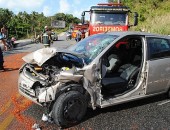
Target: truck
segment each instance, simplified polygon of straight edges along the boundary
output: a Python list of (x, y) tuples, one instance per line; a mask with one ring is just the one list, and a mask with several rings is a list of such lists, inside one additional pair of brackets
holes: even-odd
[(132, 13), (129, 8), (129, 7), (123, 5), (120, 1), (120, 0), (116, 3), (101, 3), (95, 6), (91, 6), (90, 10), (88, 11), (84, 11), (83, 10), (81, 20), (83, 25), (85, 22), (85, 15), (87, 12), (90, 13), (90, 19), (89, 23), (88, 34), (89, 36), (94, 34), (111, 31), (128, 31), (128, 29), (132, 26), (136, 26), (138, 23), (138, 13), (136, 12), (134, 12), (134, 21), (133, 25), (130, 25), (129, 22), (129, 14)]

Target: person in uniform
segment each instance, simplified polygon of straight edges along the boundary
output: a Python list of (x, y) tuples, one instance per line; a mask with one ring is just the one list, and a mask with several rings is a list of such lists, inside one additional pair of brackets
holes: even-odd
[(47, 47), (51, 47), (50, 46), (52, 42), (51, 32), (48, 27), (49, 26), (45, 26), (44, 29), (42, 39), (42, 43), (43, 43), (45, 48)]

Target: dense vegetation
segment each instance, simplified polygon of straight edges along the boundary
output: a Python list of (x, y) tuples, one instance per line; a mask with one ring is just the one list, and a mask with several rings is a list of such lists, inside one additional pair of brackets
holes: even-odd
[[(121, 0), (123, 4), (124, 4), (130, 7), (131, 11), (134, 12), (132, 11), (138, 12), (139, 16), (139, 23), (137, 27), (131, 29), (136, 30), (144, 30), (150, 32), (162, 34), (170, 34), (170, 0)], [(117, 0), (108, 0), (108, 2), (116, 1), (117, 3)]]
[[(76, 17), (75, 17), (71, 14), (58, 13), (53, 16), (49, 17), (44, 16), (44, 14), (43, 13), (39, 13), (34, 11), (30, 14), (24, 11), (25, 12), (20, 12), (16, 15), (11, 11), (7, 9), (4, 9), (0, 8), (0, 28), (4, 25), (8, 28), (9, 36), (10, 37), (14, 36), (18, 38), (21, 38), (30, 37), (36, 33), (34, 32), (39, 33), (43, 30), (44, 26), (46, 25), (50, 26), (52, 20), (62, 20), (66, 21), (66, 26), (65, 30), (68, 29), (70, 23), (78, 23), (81, 21)], [(63, 31), (63, 29), (58, 29), (52, 28), (55, 30), (59, 31)]]

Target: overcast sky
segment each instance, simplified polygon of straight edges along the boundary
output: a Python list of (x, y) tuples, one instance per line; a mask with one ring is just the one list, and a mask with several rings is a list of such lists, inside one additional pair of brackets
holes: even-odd
[(12, 11), (16, 14), (21, 11), (27, 11), (25, 12), (30, 13), (33, 11), (39, 12), (39, 13), (43, 12), (45, 16), (50, 16), (60, 12), (72, 14), (75, 16), (80, 18), (81, 14), (81, 12), (85, 10), (89, 10), (89, 9), (91, 5), (95, 5), (98, 3), (106, 3), (106, 0), (0, 0), (0, 8), (7, 8)]

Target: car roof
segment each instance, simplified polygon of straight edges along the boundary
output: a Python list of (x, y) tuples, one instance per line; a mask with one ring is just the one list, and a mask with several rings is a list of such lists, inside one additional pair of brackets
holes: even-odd
[(161, 37), (165, 38), (170, 39), (170, 36), (166, 35), (163, 35), (151, 33), (146, 32), (132, 31), (121, 31), (117, 32), (113, 31), (115, 32), (107, 32), (107, 34), (116, 35), (118, 35), (122, 37), (124, 36), (131, 35), (137, 35), (150, 36), (157, 37)]

